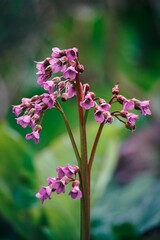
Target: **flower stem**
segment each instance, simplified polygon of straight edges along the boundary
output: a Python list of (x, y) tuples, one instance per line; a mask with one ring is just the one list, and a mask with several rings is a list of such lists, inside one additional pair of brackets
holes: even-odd
[(86, 121), (84, 115), (84, 111), (82, 107), (80, 106), (80, 102), (84, 100), (84, 95), (81, 82), (80, 81), (80, 77), (78, 73), (77, 75), (76, 82), (77, 100), (78, 106), (79, 122), (80, 138), (81, 152), (80, 171), (80, 178), (82, 194), (81, 203), (81, 222), (80, 239), (83, 240), (89, 240), (90, 238), (90, 174), (88, 166), (87, 146), (86, 129)]
[(57, 108), (60, 112), (62, 116), (64, 121), (69, 135), (73, 148), (73, 149), (75, 153), (76, 158), (78, 162), (79, 165), (80, 163), (80, 156), (75, 140), (72, 132), (68, 121), (64, 112), (60, 104), (57, 102)]
[(101, 135), (104, 124), (104, 123), (105, 122), (101, 123), (97, 132), (94, 142), (91, 152), (90, 158), (89, 161), (89, 171), (91, 171), (91, 169), (93, 162), (96, 150), (100, 136)]

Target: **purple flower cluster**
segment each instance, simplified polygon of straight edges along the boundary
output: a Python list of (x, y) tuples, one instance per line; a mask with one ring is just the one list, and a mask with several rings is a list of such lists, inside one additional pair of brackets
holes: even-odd
[(57, 178), (53, 178), (49, 177), (47, 180), (48, 182), (48, 186), (45, 186), (41, 187), (39, 191), (36, 195), (36, 197), (40, 199), (42, 202), (42, 203), (47, 199), (51, 199), (51, 195), (54, 191), (55, 192), (58, 194), (65, 193), (66, 187), (66, 185), (72, 182), (72, 188), (69, 193), (72, 199), (80, 198), (82, 197), (82, 193), (80, 189), (79, 188), (80, 183), (79, 182), (76, 178), (76, 175), (79, 171), (79, 167), (77, 166), (72, 166), (68, 164), (64, 167), (57, 167), (56, 171), (57, 169), (58, 176)]
[(43, 61), (39, 62), (36, 62), (36, 67), (38, 71), (37, 73), (38, 79), (37, 81), (39, 85), (41, 85), (44, 89), (48, 91), (48, 87), (52, 92), (54, 88), (54, 79), (49, 80), (51, 77), (53, 73), (58, 73), (59, 71), (62, 75), (58, 78), (63, 79), (67, 79), (70, 81), (74, 81), (74, 78), (75, 80), (77, 74), (82, 71), (82, 66), (78, 61), (78, 49), (76, 48), (71, 48), (63, 50), (59, 50), (61, 49), (55, 47), (55, 48), (52, 49), (52, 52), (51, 57), (47, 58)]
[[(84, 68), (78, 61), (78, 48), (70, 48), (65, 50), (61, 50), (58, 48), (53, 48), (52, 51), (51, 57), (47, 58), (43, 61), (40, 62), (36, 62), (36, 67), (38, 71), (37, 73), (38, 79), (37, 81), (40, 86), (44, 88), (49, 93), (44, 93), (39, 96), (37, 95), (32, 97), (31, 99), (27, 98), (22, 98), (22, 101), (20, 105), (14, 105), (12, 110), (15, 115), (18, 116), (22, 113), (24, 114), (17, 118), (17, 124), (20, 124), (24, 129), (28, 126), (32, 127), (32, 132), (26, 135), (26, 140), (33, 139), (36, 144), (39, 142), (39, 133), (42, 128), (41, 125), (44, 112), (49, 109), (57, 107), (57, 99), (61, 98), (62, 101), (66, 101), (66, 100), (76, 96), (76, 91), (74, 83), (77, 74), (83, 72)], [(57, 73), (59, 72), (62, 74), (59, 76), (53, 76), (51, 75)]]
[[(80, 106), (85, 109), (88, 110), (94, 107), (94, 117), (97, 122), (110, 124), (112, 123), (114, 119), (113, 117), (115, 117), (119, 120), (124, 123), (127, 128), (131, 130), (135, 130), (135, 124), (136, 122), (139, 118), (139, 116), (134, 113), (128, 112), (129, 110), (133, 110), (135, 109), (140, 110), (142, 115), (151, 115), (150, 104), (148, 100), (144, 101), (140, 101), (140, 100), (134, 98), (130, 99), (125, 98), (124, 96), (119, 94), (120, 92), (118, 84), (116, 84), (112, 90), (112, 97), (108, 104), (104, 99), (97, 97), (96, 97), (95, 93), (89, 91), (90, 88), (88, 84), (84, 84), (83, 86), (84, 100), (80, 102)], [(123, 109), (120, 111), (115, 111), (113, 112), (109, 111), (111, 107), (112, 104), (117, 102), (121, 104)], [(120, 118), (126, 119), (128, 121), (124, 121)]]
[[(44, 112), (48, 109), (57, 108), (57, 99), (60, 98), (63, 102), (75, 96), (76, 96), (76, 88), (77, 74), (84, 72), (84, 67), (79, 63), (78, 56), (78, 48), (72, 48), (61, 50), (55, 47), (52, 51), (51, 57), (46, 58), (45, 60), (40, 62), (36, 62), (37, 73), (38, 79), (37, 81), (40, 86), (44, 88), (49, 93), (44, 93), (39, 96), (37, 95), (32, 97), (31, 99), (27, 98), (22, 98), (21, 104), (13, 106), (13, 112), (17, 117), (22, 113), (24, 114), (17, 118), (17, 124), (20, 124), (24, 129), (28, 126), (32, 127), (32, 132), (26, 135), (26, 140), (33, 139), (36, 144), (39, 140), (39, 133), (42, 129), (41, 125)], [(112, 90), (112, 97), (108, 104), (104, 99), (96, 97), (95, 93), (91, 92), (89, 84), (81, 84), (82, 88), (82, 100), (79, 105), (86, 110), (89, 110), (90, 108), (94, 108), (94, 117), (97, 122), (111, 124), (115, 117), (119, 120), (124, 123), (127, 128), (134, 130), (135, 128), (135, 124), (139, 117), (134, 113), (127, 112), (130, 110), (136, 109), (140, 110), (142, 115), (151, 115), (150, 105), (148, 100), (144, 101), (140, 101), (134, 98), (128, 99), (123, 96), (118, 93), (120, 93), (118, 84), (116, 84)], [(117, 102), (121, 104), (123, 108), (121, 111), (117, 111), (111, 112), (110, 110), (112, 103), (114, 103)], [(56, 73), (58, 73), (58, 76), (51, 76)], [(128, 121), (124, 121), (125, 118)]]

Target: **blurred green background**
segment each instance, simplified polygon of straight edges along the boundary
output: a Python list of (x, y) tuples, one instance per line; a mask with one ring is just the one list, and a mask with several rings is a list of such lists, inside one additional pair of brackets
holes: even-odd
[[(51, 201), (46, 201), (43, 206), (34, 196), (39, 189), (41, 185), (46, 185), (46, 177), (54, 176), (56, 166), (71, 163), (75, 164), (75, 158), (61, 117), (57, 110), (50, 110), (45, 115), (39, 144), (35, 146), (32, 142), (25, 141), (24, 137), (29, 131), (18, 126), (11, 111), (11, 105), (20, 103), (20, 98), (42, 93), (42, 89), (36, 83), (36, 77), (35, 60), (40, 61), (50, 55), (52, 47), (66, 48), (75, 47), (79, 48), (80, 61), (85, 67), (85, 71), (82, 76), (82, 81), (89, 83), (98, 96), (109, 100), (111, 96), (111, 89), (117, 81), (120, 83), (121, 93), (130, 98), (135, 97), (141, 99), (151, 99), (152, 116), (140, 118), (136, 131), (132, 133), (116, 122), (110, 126), (105, 127), (98, 149), (92, 172), (92, 195), (91, 240), (160, 240), (160, 113), (160, 70), (160, 0), (103, 0), (77, 1), (49, 0), (0, 0), (0, 7), (0, 98), (0, 235), (0, 239), (7, 240), (37, 240), (79, 240), (79, 201), (70, 199), (67, 195), (53, 196)], [(73, 110), (75, 106), (74, 99), (63, 105), (74, 132), (75, 137), (78, 138), (77, 119), (77, 112)], [(88, 128), (88, 143), (90, 148), (98, 126), (90, 113)]]

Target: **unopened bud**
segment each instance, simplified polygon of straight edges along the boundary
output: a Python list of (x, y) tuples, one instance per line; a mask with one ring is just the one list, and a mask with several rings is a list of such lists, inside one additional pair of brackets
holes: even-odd
[(133, 132), (136, 128), (136, 126), (131, 124), (128, 122), (125, 123), (126, 128), (127, 128)]
[(97, 96), (96, 95), (94, 92), (90, 92), (90, 95), (93, 100), (95, 100), (93, 99)]
[(39, 124), (37, 124), (34, 129), (34, 131), (36, 131), (40, 132), (42, 130), (42, 126)]
[(61, 99), (64, 103), (68, 98), (68, 94), (67, 93), (63, 93), (61, 96)]
[(75, 187), (80, 185), (80, 182), (78, 180), (74, 180), (72, 184), (72, 187)]
[(84, 66), (82, 64), (78, 64), (76, 67), (76, 70), (80, 73), (82, 73), (84, 70)]
[(117, 101), (122, 104), (123, 104), (123, 103), (126, 99), (124, 96), (120, 95), (117, 96)]
[(118, 82), (112, 89), (112, 94), (117, 95), (120, 93), (119, 86)]
[(126, 118), (126, 116), (128, 112), (123, 110), (121, 110), (120, 113), (122, 117)]

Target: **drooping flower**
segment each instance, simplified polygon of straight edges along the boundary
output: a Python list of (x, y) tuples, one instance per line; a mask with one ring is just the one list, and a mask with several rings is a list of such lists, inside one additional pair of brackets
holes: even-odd
[(111, 123), (115, 120), (114, 119), (111, 115), (109, 111), (106, 111), (105, 113), (104, 111), (105, 123), (109, 124), (113, 124)]
[(51, 94), (44, 93), (43, 96), (42, 100), (44, 104), (45, 103), (48, 107), (48, 108), (52, 108), (53, 107), (55, 103), (55, 99), (53, 95)]
[(79, 171), (79, 167), (77, 166), (72, 166), (69, 164), (68, 163), (65, 167), (60, 167), (59, 165), (56, 169), (56, 170), (58, 173), (58, 178), (64, 178), (62, 177), (67, 176), (69, 178), (73, 178), (71, 177)]
[(61, 178), (65, 176), (64, 167), (58, 166), (56, 169), (56, 170), (58, 173), (58, 178)]
[(76, 187), (73, 187), (71, 191), (70, 190), (69, 195), (73, 198), (71, 199), (82, 198), (82, 193), (78, 186), (74, 186)]
[(40, 115), (36, 113), (35, 112), (31, 118), (31, 120), (30, 124), (32, 128), (35, 126), (36, 122), (40, 119)]
[(125, 99), (123, 102), (123, 110), (126, 111), (134, 109), (135, 105), (133, 100), (131, 100)]
[(25, 116), (22, 116), (18, 118), (17, 119), (17, 124), (21, 125), (24, 129), (25, 128), (30, 124), (31, 120), (31, 116), (27, 115), (23, 115)]
[(148, 100), (144, 100), (146, 101), (139, 101), (138, 106), (141, 111), (141, 114), (144, 115), (151, 115), (150, 105), (150, 101)]
[(66, 56), (65, 56), (61, 58), (54, 58), (49, 60), (51, 61), (49, 61), (51, 65), (52, 71), (54, 73), (60, 72), (64, 72), (66, 69), (66, 64), (68, 60)]
[(67, 49), (66, 52), (67, 56), (69, 60), (73, 60), (77, 59), (78, 55), (77, 57), (78, 51), (78, 49), (76, 48), (69, 48), (71, 49)]
[(76, 180), (74, 182), (73, 180), (72, 187), (72, 188), (70, 192), (69, 191), (69, 195), (73, 198), (71, 199), (82, 198), (82, 193), (80, 189), (79, 188), (80, 183), (78, 182), (80, 181)]
[(67, 79), (68, 78), (72, 80), (74, 80), (75, 79), (78, 72), (77, 72), (73, 66), (68, 67), (65, 71), (64, 70), (63, 77)]
[(43, 88), (49, 92), (50, 93), (52, 93), (54, 89), (55, 85), (54, 81), (53, 80), (49, 80), (47, 81), (43, 84)]
[(103, 115), (104, 111), (99, 107), (97, 108), (96, 109), (94, 113), (94, 117), (96, 121), (100, 123), (104, 122), (104, 113)]
[(44, 200), (49, 199), (51, 199), (50, 196), (52, 192), (49, 186), (45, 187), (41, 187), (41, 188), (37, 194), (36, 193), (36, 197), (40, 199), (43, 204)]
[(87, 110), (88, 110), (92, 107), (94, 107), (95, 103), (93, 99), (93, 95), (91, 93), (87, 93), (83, 101), (80, 102), (80, 106), (86, 109)]
[(139, 118), (139, 116), (133, 113), (128, 113), (127, 112), (126, 117), (128, 120), (128, 121), (131, 125), (135, 125), (136, 122)]
[(21, 111), (22, 113), (23, 107), (20, 105), (15, 105), (12, 107), (12, 111), (16, 116), (20, 115)]
[(40, 136), (39, 135), (39, 131), (41, 130), (37, 129), (36, 130), (32, 130), (34, 131), (28, 134), (27, 133), (25, 137), (26, 139), (27, 140), (33, 139), (34, 143), (37, 144), (38, 144)]
[(56, 181), (52, 184), (52, 188), (55, 189), (57, 194), (64, 193), (65, 193), (65, 188), (66, 182), (62, 179), (59, 179), (55, 180)]
[(54, 58), (62, 58), (60, 57), (65, 56), (65, 51), (63, 50), (58, 49), (60, 48), (55, 47), (53, 49), (52, 47), (52, 52), (51, 57)]
[(72, 165), (68, 164), (63, 168), (63, 170), (65, 174), (65, 176), (69, 177), (67, 178), (72, 178), (73, 175), (79, 171), (79, 167), (75, 166), (70, 166)]
[(68, 98), (72, 98), (72, 97), (76, 96), (76, 90), (74, 86), (73, 85), (73, 84), (68, 83), (66, 87), (66, 93), (67, 91)]
[(100, 104), (100, 106), (103, 112), (104, 111), (108, 111), (110, 109), (111, 105), (108, 103), (104, 102)]
[(49, 67), (50, 63), (49, 62), (50, 58), (46, 58), (45, 60), (40, 62), (36, 62), (36, 67), (38, 70), (38, 72), (36, 73), (38, 77), (37, 82), (40, 86), (43, 86), (43, 83), (48, 80), (51, 76), (51, 68)]

